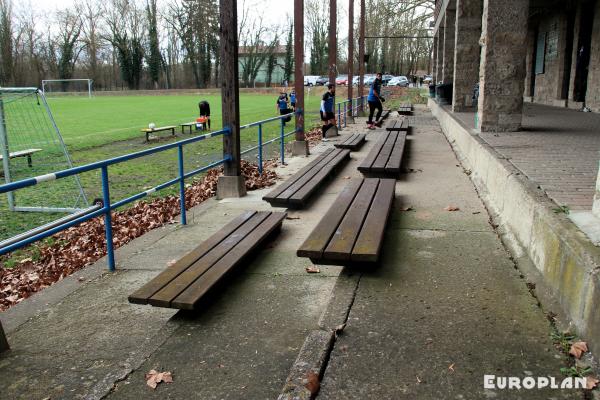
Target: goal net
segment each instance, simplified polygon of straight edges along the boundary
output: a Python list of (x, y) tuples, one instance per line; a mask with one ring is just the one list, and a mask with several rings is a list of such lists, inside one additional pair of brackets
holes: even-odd
[(54, 79), (52, 80), (42, 80), (42, 92), (45, 96), (62, 95), (80, 95), (92, 98), (93, 81), (90, 79)]
[[(0, 88), (0, 177), (7, 183), (51, 173), (73, 167), (70, 157), (43, 93), (36, 88)], [(0, 213), (5, 211), (70, 212), (89, 206), (78, 176), (72, 177), (41, 183), (37, 185), (7, 193), (6, 204), (0, 196)]]

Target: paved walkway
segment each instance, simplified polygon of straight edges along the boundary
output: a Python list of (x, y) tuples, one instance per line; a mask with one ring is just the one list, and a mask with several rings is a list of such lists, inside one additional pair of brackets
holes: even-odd
[[(580, 210), (591, 211), (600, 157), (600, 113), (585, 113), (569, 109), (526, 103), (524, 107), (523, 124), (524, 130), (519, 132), (499, 133), (483, 133), (479, 135), (500, 153), (507, 158), (530, 179), (538, 184), (558, 205), (567, 205), (572, 210)], [(456, 113), (455, 116), (470, 128), (474, 128), (474, 113)]]
[[(244, 209), (270, 209), (260, 198), (264, 192), (252, 192), (245, 199), (207, 202), (193, 210), (188, 227), (172, 225), (149, 233), (117, 251), (119, 273), (107, 275), (103, 261), (65, 280), (0, 315), (13, 350), (0, 356), (0, 391), (2, 399), (83, 398), (148, 399), (276, 399), (309, 332), (319, 329), (319, 318), (333, 310), (350, 309), (346, 327), (335, 343), (317, 397), (327, 399), (518, 399), (580, 398), (580, 394), (566, 391), (547, 393), (536, 391), (513, 393), (483, 391), (483, 374), (526, 376), (550, 375), (560, 377), (561, 358), (550, 341), (550, 326), (488, 222), (486, 211), (431, 115), (420, 108), (414, 118), (416, 125), (406, 151), (408, 171), (397, 183), (396, 201), (384, 243), (382, 266), (361, 271), (323, 266), (319, 274), (305, 274), (306, 260), (295, 256), (295, 252), (347, 182), (382, 131), (369, 131), (367, 143), (323, 190), (306, 210), (291, 212), (280, 236), (238, 275), (226, 289), (193, 314), (128, 304), (126, 296)], [(174, 383), (161, 385), (154, 391), (145, 385), (144, 374), (151, 369), (173, 372)], [(281, 172), (288, 175), (308, 162), (303, 158), (294, 158)], [(345, 132), (364, 131), (364, 125), (357, 124)], [(447, 205), (457, 205), (461, 211), (444, 211)], [(312, 152), (316, 153), (331, 144), (325, 142)], [(344, 294), (356, 292), (353, 302)]]

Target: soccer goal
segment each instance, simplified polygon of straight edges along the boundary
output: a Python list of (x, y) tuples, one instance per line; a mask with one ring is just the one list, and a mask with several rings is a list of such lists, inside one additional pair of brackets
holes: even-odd
[[(9, 183), (28, 178), (45, 175), (72, 167), (72, 162), (60, 132), (43, 93), (36, 88), (0, 88), (0, 163), (2, 167), (0, 174), (6, 183)], [(7, 209), (12, 211), (57, 212), (75, 212), (89, 205), (78, 175), (67, 178), (46, 182), (30, 187), (7, 193)]]
[(86, 94), (90, 98), (92, 97), (93, 81), (92, 79), (53, 79), (49, 80), (42, 80), (42, 93), (46, 96), (53, 94)]

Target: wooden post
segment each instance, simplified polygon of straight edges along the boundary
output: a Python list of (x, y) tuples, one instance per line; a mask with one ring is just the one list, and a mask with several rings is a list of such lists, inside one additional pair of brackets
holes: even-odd
[[(348, 43), (348, 100), (352, 101), (353, 95), (353, 87), (354, 49), (354, 0), (349, 0), (349, 20)], [(354, 115), (354, 110), (351, 110), (352, 116)], [(349, 103), (352, 105), (353, 103)]]
[[(360, 10), (359, 33), (359, 76), (358, 93), (358, 97), (362, 97), (364, 94), (364, 82), (365, 64), (364, 60), (365, 52), (365, 15), (366, 9), (365, 4), (365, 0), (360, 0)], [(361, 113), (363, 110), (361, 108)]]
[(337, 40), (336, 36), (337, 32), (337, 0), (330, 0), (330, 15), (329, 38), (329, 83), (334, 84), (337, 76)]
[(304, 120), (305, 113), (304, 106), (304, 15), (304, 0), (294, 0), (294, 49), (295, 67), (294, 78), (295, 82), (294, 86), (296, 94), (296, 108), (301, 113), (296, 113), (295, 118), (296, 125), (295, 140), (293, 144), (292, 151), (293, 156), (303, 155), (305, 156), (309, 154), (309, 149), (308, 144), (305, 139)]
[(9, 346), (5, 335), (3, 330), (1, 322), (0, 323), (0, 353), (2, 353), (4, 351), (9, 350)]
[(231, 159), (224, 164), (224, 176), (219, 177), (217, 189), (217, 198), (236, 197), (243, 197), (246, 193), (244, 180), (241, 174), (240, 133), (239, 100), (238, 53), (237, 20), (237, 0), (220, 0), (220, 37), (221, 73), (222, 127), (230, 129), (230, 134), (223, 136), (223, 150), (224, 156), (230, 155)]

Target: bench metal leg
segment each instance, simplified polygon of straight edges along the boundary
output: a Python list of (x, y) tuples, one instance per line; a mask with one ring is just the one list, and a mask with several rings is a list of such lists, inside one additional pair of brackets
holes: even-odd
[(9, 345), (3, 330), (1, 322), (0, 323), (0, 353), (10, 349)]
[(30, 168), (32, 168), (32, 157), (31, 155), (27, 155), (27, 160), (29, 169)]

